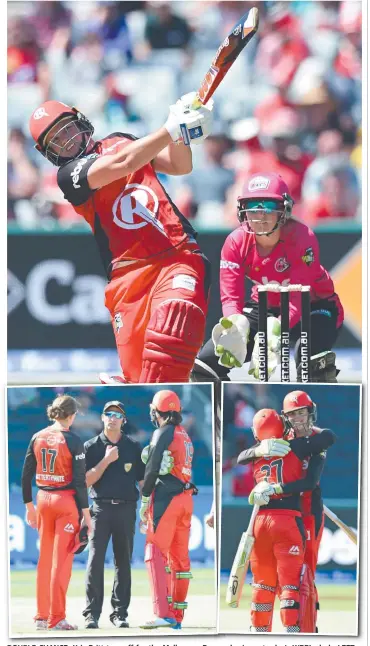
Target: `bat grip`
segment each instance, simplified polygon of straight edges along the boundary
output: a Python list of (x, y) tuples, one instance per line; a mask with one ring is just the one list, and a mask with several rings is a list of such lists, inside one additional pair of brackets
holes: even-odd
[(254, 505), (252, 512), (247, 530), (247, 535), (252, 536), (253, 536), (254, 525), (256, 517), (259, 511), (260, 507), (259, 505)]

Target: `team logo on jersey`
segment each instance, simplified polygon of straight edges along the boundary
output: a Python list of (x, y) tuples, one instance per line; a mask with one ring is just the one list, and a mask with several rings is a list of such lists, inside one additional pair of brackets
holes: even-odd
[(34, 112), (33, 117), (36, 120), (38, 120), (46, 116), (49, 116), (44, 107), (40, 107)]
[(251, 192), (267, 189), (270, 183), (270, 179), (263, 176), (257, 176), (250, 181), (248, 186), (248, 190)]
[(115, 200), (112, 210), (114, 223), (121, 228), (125, 229), (134, 230), (144, 227), (148, 224), (152, 225), (164, 235), (166, 235), (162, 223), (157, 219), (159, 202), (157, 196), (151, 188), (141, 184), (128, 184)]
[(124, 467), (125, 472), (129, 472), (130, 471), (132, 467), (132, 463), (126, 463), (125, 462)]
[(302, 257), (303, 262), (307, 265), (309, 266), (313, 263), (315, 258), (314, 255), (313, 249), (314, 248), (310, 247), (306, 249), (304, 254)]
[(289, 553), (289, 554), (298, 555), (300, 554), (300, 550), (299, 547), (300, 546), (294, 545), (290, 548)]
[(279, 258), (275, 263), (275, 270), (280, 273), (285, 271), (291, 266), (285, 257), (282, 258)]

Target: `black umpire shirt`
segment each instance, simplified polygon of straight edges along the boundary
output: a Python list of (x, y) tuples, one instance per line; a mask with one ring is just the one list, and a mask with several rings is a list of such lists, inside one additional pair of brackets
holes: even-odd
[(118, 459), (108, 465), (100, 479), (95, 484), (90, 487), (89, 492), (91, 498), (96, 499), (115, 499), (130, 502), (136, 502), (139, 497), (139, 491), (137, 486), (137, 482), (143, 480), (144, 476), (145, 466), (141, 459), (141, 448), (139, 444), (131, 438), (122, 432), (120, 441), (115, 444), (110, 441), (103, 432), (101, 434), (87, 441), (84, 446), (86, 459), (86, 472), (94, 467), (104, 458), (107, 446), (117, 446), (119, 455)]

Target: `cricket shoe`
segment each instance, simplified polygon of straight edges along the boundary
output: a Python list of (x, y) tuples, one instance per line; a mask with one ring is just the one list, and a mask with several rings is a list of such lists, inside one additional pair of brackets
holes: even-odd
[(176, 630), (181, 630), (182, 628), (182, 624), (179, 622), (178, 622), (170, 627), (173, 629)]
[(35, 622), (35, 628), (37, 631), (46, 630), (48, 629), (47, 624), (47, 620), (43, 619), (36, 619)]
[(107, 373), (99, 373), (99, 379), (102, 384), (123, 384), (128, 383), (123, 375), (118, 375), (114, 376)]
[(51, 630), (63, 630), (67, 631), (74, 630), (78, 630), (78, 626), (76, 625), (71, 624), (65, 619), (61, 619), (56, 625), (51, 628), (48, 629)]
[(149, 621), (144, 624), (139, 626), (140, 628), (149, 630), (164, 627), (168, 628), (168, 627), (172, 628), (177, 624), (176, 619), (172, 618), (156, 618), (155, 620)]

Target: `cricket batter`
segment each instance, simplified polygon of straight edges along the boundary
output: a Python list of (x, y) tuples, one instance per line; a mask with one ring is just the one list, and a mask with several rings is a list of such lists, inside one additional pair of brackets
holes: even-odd
[[(193, 448), (191, 440), (181, 424), (181, 404), (177, 394), (169, 390), (160, 390), (154, 397), (150, 407), (152, 421), (157, 429), (154, 433), (149, 448), (142, 491), (142, 500), (140, 514), (143, 525), (147, 525), (145, 560), (151, 586), (155, 619), (142, 624), (141, 628), (150, 629), (161, 627), (181, 628), (185, 610), (187, 606), (186, 599), (190, 580), (192, 576), (190, 569), (189, 544), (191, 521), (193, 510), (192, 496), (197, 494), (196, 486), (191, 483)], [(165, 451), (170, 452), (173, 462), (173, 467), (168, 475), (160, 476), (161, 462)]]
[(335, 435), (327, 429), (309, 438), (299, 438), (290, 440), (287, 447), (284, 440), (288, 432), (277, 412), (269, 409), (263, 409), (255, 415), (253, 422), (253, 431), (260, 444), (240, 454), (237, 463), (244, 464), (249, 461), (253, 452), (254, 477), (257, 484), (250, 494), (249, 503), (264, 506), (257, 515), (254, 530), (255, 542), (251, 557), (251, 567), (253, 575), (252, 610), (251, 614), (251, 632), (271, 632), (275, 595), (278, 587), (280, 599), (280, 617), (286, 632), (315, 632), (316, 624), (316, 599), (312, 575), (305, 565), (305, 532), (300, 509), (300, 486), (297, 492), (297, 483), (303, 479), (303, 462), (306, 457), (324, 452), (335, 440)]
[[(223, 317), (213, 330), (212, 337), (201, 350), (194, 366), (193, 377), (196, 382), (208, 378), (228, 380), (228, 371), (235, 366), (241, 367), (245, 361), (250, 362), (249, 373), (259, 379), (258, 358), (258, 285), (273, 283), (284, 285), (295, 284), (309, 285), (311, 289), (311, 365), (312, 381), (325, 382), (336, 382), (335, 354), (330, 351), (334, 345), (343, 322), (343, 309), (330, 275), (320, 263), (318, 242), (314, 233), (303, 223), (292, 218), (293, 203), (288, 187), (281, 176), (275, 173), (259, 173), (249, 177), (237, 202), (237, 213), (240, 226), (227, 237), (221, 253), (220, 274), (220, 286)], [(268, 331), (269, 377), (280, 362), (280, 293), (268, 292)], [(300, 325), (301, 315), (300, 292), (290, 294), (289, 323), (292, 339), (296, 340), (295, 357), (298, 381), (301, 375), (300, 358)], [(244, 283), (246, 276), (253, 284), (251, 299), (245, 303)]]
[[(39, 152), (58, 168), (57, 181), (65, 197), (73, 207), (90, 225), (96, 240), (108, 279), (104, 302), (110, 313), (123, 374), (119, 381), (136, 382), (187, 382), (197, 353), (203, 343), (210, 280), (209, 263), (197, 245), (195, 231), (171, 200), (157, 177), (157, 171), (175, 176), (190, 173), (192, 169), (192, 149), (183, 143), (183, 136), (193, 144), (201, 143), (210, 134), (213, 102), (194, 111), (191, 107), (195, 92), (183, 96), (170, 110), (167, 121), (159, 130), (140, 139), (126, 133), (113, 133), (99, 141), (93, 141), (94, 127), (88, 119), (75, 108), (56, 101), (46, 101), (34, 111), (30, 120), (30, 131)], [(101, 381), (109, 383), (111, 378), (104, 374)]]
[[(37, 568), (37, 612), (35, 618), (35, 630), (77, 630), (77, 626), (70, 624), (66, 619), (66, 595), (71, 575), (73, 558), (76, 545), (76, 540), (80, 532), (80, 519), (91, 535), (92, 527), (85, 478), (85, 457), (83, 445), (79, 437), (69, 430), (77, 414), (77, 402), (72, 396), (64, 395), (55, 399), (47, 409), (47, 415), (52, 424), (33, 435), (26, 453), (22, 474), (22, 485), (23, 499), (27, 510), (26, 515), (27, 523), (38, 530), (40, 538), (40, 550)], [(32, 480), (35, 475), (38, 489), (36, 509), (32, 501)]]
[[(305, 542), (304, 562), (309, 567), (314, 581), (317, 566), (318, 554), (324, 526), (324, 518), (322, 494), (319, 483), (326, 461), (326, 450), (318, 454), (314, 454), (303, 462), (303, 477), (289, 485), (289, 492), (294, 493), (301, 492), (301, 505), (300, 509), (305, 530), (306, 544)], [(323, 431), (313, 424), (317, 421), (317, 406), (304, 391), (293, 391), (284, 398), (282, 416), (287, 430), (286, 439), (306, 438)], [(243, 464), (255, 460), (255, 450), (253, 447), (243, 453)], [(281, 447), (279, 441), (271, 452), (265, 454), (265, 458), (283, 454), (286, 447)], [(316, 602), (315, 624), (317, 617), (317, 612), (319, 605), (318, 595), (316, 585), (314, 585)], [(270, 485), (266, 482), (265, 493), (273, 493)]]

